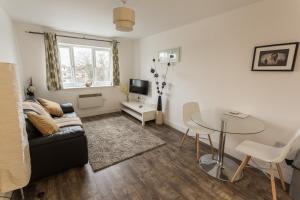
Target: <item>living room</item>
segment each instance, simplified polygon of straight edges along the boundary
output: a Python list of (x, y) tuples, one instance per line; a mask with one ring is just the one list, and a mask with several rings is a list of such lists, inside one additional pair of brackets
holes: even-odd
[(300, 171), (300, 159), (298, 134), (299, 94), (297, 88), (299, 81), (299, 63), (297, 51), (300, 38), (298, 23), (300, 2), (296, 0), (243, 0), (207, 1), (188, 0), (140, 1), (134, 0), (42, 1), (0, 0), (0, 72), (1, 110), (5, 113), (0, 119), (1, 138), (0, 145), (0, 199), (242, 199), (299, 199)]

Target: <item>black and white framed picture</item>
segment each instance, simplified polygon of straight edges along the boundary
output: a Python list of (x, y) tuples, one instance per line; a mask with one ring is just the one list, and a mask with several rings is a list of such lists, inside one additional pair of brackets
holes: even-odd
[(275, 45), (259, 46), (255, 47), (252, 66), (252, 71), (293, 71), (296, 59), (299, 42), (295, 42), (295, 43), (273, 44)]

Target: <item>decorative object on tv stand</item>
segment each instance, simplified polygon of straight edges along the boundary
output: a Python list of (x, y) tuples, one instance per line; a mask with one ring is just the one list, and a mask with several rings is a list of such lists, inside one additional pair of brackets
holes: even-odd
[(30, 78), (28, 87), (26, 89), (26, 95), (29, 97), (34, 97), (34, 93), (36, 89), (35, 88), (33, 85), (33, 83), (32, 78)]
[(129, 102), (129, 89), (128, 84), (120, 84), (119, 88), (122, 93), (126, 95), (126, 101)]
[(297, 53), (299, 42), (293, 42), (295, 43), (273, 44), (275, 45), (259, 46), (255, 47), (252, 66), (252, 71), (293, 71), (295, 65)]
[[(158, 97), (156, 119), (156, 123), (158, 124), (162, 124), (163, 122), (162, 104), (162, 100), (163, 90), (165, 89), (166, 85), (166, 79), (169, 67), (170, 67), (170, 63), (169, 61), (166, 65), (166, 70), (164, 75), (160, 75), (157, 68), (156, 61), (157, 60), (153, 59), (153, 67), (151, 67), (151, 72), (154, 76), (156, 86)], [(162, 66), (166, 64), (161, 63), (161, 67)]]

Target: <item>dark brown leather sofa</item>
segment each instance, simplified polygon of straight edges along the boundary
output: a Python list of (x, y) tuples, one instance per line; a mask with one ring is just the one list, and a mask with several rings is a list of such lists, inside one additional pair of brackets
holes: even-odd
[[(28, 136), (30, 151), (32, 173), (31, 177), (30, 182), (55, 174), (74, 167), (83, 166), (88, 162), (88, 155), (87, 140), (84, 129), (80, 126), (71, 126), (60, 128), (59, 132), (49, 136), (44, 136), (33, 126), (29, 120), (28, 121), (25, 113), (29, 111), (24, 110), (24, 114), (26, 123), (26, 128)], [(72, 104), (68, 103), (66, 104), (61, 104), (61, 107), (65, 115), (69, 115), (76, 116)]]

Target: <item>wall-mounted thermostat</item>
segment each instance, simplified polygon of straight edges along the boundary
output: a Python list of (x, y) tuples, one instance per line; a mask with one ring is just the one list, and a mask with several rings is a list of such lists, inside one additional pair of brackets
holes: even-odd
[(180, 62), (180, 52), (181, 48), (179, 47), (171, 49), (170, 49), (159, 51), (158, 56), (158, 61), (161, 63), (166, 63), (170, 62), (171, 63), (175, 63)]

